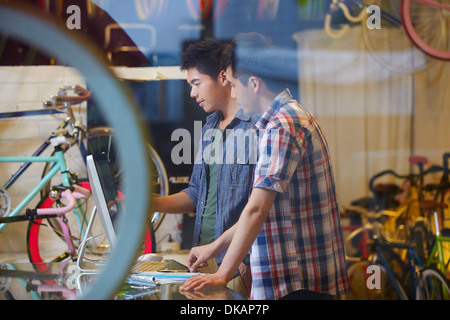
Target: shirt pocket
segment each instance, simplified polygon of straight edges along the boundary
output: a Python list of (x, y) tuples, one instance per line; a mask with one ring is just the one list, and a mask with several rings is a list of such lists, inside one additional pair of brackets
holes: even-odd
[(226, 183), (231, 186), (236, 187), (247, 186), (252, 184), (252, 172), (251, 165), (245, 164), (233, 164), (231, 165), (227, 165), (227, 168), (228, 174), (225, 180)]

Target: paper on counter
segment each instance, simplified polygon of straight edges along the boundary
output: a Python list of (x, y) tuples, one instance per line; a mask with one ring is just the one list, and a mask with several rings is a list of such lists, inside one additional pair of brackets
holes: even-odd
[(202, 275), (207, 275), (204, 273), (194, 273), (162, 272), (145, 272), (131, 275), (126, 279), (137, 283), (148, 283), (149, 285), (164, 284), (183, 284), (187, 280), (192, 277)]

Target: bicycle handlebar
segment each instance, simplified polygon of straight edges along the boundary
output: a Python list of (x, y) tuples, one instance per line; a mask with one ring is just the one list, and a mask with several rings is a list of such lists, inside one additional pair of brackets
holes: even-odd
[(444, 168), (446, 171), (447, 173), (449, 170), (449, 165), (450, 153), (444, 153), (443, 158), (443, 162)]
[(74, 209), (76, 205), (76, 199), (87, 199), (90, 195), (90, 191), (78, 185), (74, 185), (74, 189), (73, 193), (70, 189), (67, 189), (61, 193), (62, 197), (67, 199), (70, 202), (66, 206), (59, 208), (40, 208), (36, 209), (37, 215), (45, 215), (49, 214), (60, 215), (64, 214)]
[(434, 165), (429, 168), (421, 173), (417, 174), (400, 175), (395, 172), (396, 171), (390, 170), (386, 170), (379, 173), (375, 175), (370, 179), (369, 186), (370, 190), (375, 194), (376, 194), (375, 186), (374, 185), (374, 181), (382, 176), (390, 174), (396, 177), (397, 178), (410, 180), (414, 178), (417, 178), (422, 177), (428, 174), (437, 172), (441, 171), (445, 171), (445, 167), (439, 166)]
[(69, 134), (69, 133), (66, 129), (62, 128), (55, 130), (52, 135), (48, 140), (52, 146), (56, 147), (56, 146), (67, 143), (71, 146), (77, 142), (82, 142), (78, 139), (81, 131), (83, 132), (86, 130), (82, 123), (82, 119), (80, 118), (76, 120), (72, 134)]
[(369, 211), (368, 209), (361, 206), (355, 206), (349, 205), (351, 206), (345, 206), (343, 209), (346, 211), (353, 211), (369, 219), (377, 219), (384, 215), (383, 211), (375, 212), (373, 211)]
[(403, 176), (396, 173), (395, 171), (391, 170), (385, 170), (373, 176), (370, 180), (369, 184), (369, 188), (375, 195), (376, 193), (376, 192), (374, 184), (375, 180), (382, 176), (387, 175), (392, 175), (395, 177), (403, 179), (407, 179), (411, 177), (409, 175)]
[(445, 182), (447, 183), (437, 184), (429, 184), (424, 187), (424, 190), (427, 191), (433, 191), (437, 190), (439, 191), (443, 190), (450, 189), (450, 182)]
[(338, 39), (343, 37), (346, 32), (350, 29), (350, 25), (345, 24), (339, 29), (334, 29), (332, 26), (332, 15), (340, 9), (344, 15), (346, 19), (350, 22), (356, 23), (360, 22), (365, 18), (366, 12), (362, 6), (361, 7), (362, 10), (359, 12), (357, 16), (353, 16), (350, 12), (349, 8), (347, 6), (344, 2), (337, 0), (333, 0), (330, 4), (330, 8), (329, 12), (325, 15), (324, 24), (324, 28), (326, 32), (331, 38)]
[[(57, 96), (51, 96), (50, 100), (44, 100), (43, 104), (45, 108), (46, 107), (50, 107), (54, 106), (54, 107), (63, 105), (67, 103), (70, 104), (79, 104), (90, 99), (91, 95), (90, 91), (78, 85), (73, 86), (65, 86), (61, 87), (59, 92)], [(73, 90), (79, 96), (67, 96), (63, 94), (69, 89)]]

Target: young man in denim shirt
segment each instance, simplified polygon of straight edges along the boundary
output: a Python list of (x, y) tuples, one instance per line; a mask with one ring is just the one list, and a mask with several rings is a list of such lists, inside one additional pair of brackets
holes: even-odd
[[(188, 188), (167, 197), (155, 198), (153, 202), (153, 210), (166, 213), (179, 213), (196, 212), (193, 240), (193, 247), (211, 243), (238, 221), (240, 214), (247, 203), (250, 192), (255, 158), (253, 153), (255, 152), (251, 129), (260, 116), (246, 114), (231, 96), (231, 88), (227, 81), (225, 72), (220, 64), (220, 58), (223, 51), (224, 44), (214, 40), (203, 40), (190, 45), (183, 54), (181, 69), (187, 71), (187, 81), (191, 87), (190, 94), (206, 112), (211, 113), (207, 118), (203, 127), (199, 150), (194, 165)], [(220, 264), (226, 252), (222, 252), (216, 259), (217, 264)], [(239, 267), (242, 276), (248, 268), (245, 263)]]

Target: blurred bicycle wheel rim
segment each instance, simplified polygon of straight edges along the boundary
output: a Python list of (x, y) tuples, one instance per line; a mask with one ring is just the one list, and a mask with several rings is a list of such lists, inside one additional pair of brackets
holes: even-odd
[[(31, 44), (54, 57), (59, 61), (77, 69), (85, 78), (102, 113), (109, 124), (117, 130), (117, 140), (119, 153), (123, 155), (126, 178), (124, 192), (127, 196), (127, 206), (118, 235), (118, 240), (107, 264), (91, 288), (80, 298), (88, 300), (101, 300), (108, 299), (114, 294), (126, 275), (144, 234), (143, 228), (150, 203), (150, 188), (149, 184), (151, 173), (145, 148), (135, 148), (136, 145), (144, 145), (149, 140), (136, 112), (136, 108), (130, 96), (107, 68), (99, 59), (100, 54), (97, 49), (80, 36), (70, 31), (61, 23), (42, 13), (27, 7), (14, 4), (0, 4), (0, 32)], [(125, 105), (128, 112), (123, 112)]]

